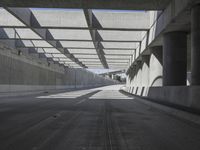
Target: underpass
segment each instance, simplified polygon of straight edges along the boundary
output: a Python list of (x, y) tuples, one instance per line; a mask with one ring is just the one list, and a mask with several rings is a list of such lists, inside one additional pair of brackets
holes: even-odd
[(107, 1), (93, 0), (8, 0), (0, 0), (0, 7), (0, 131), (0, 150), (97, 150), (199, 150), (200, 128), (200, 85), (200, 0), (111, 0)]
[(1, 122), (0, 127), (0, 144), (1, 150), (60, 150), (64, 149), (77, 150), (142, 150), (173, 150), (189, 150), (187, 149), (199, 150), (200, 131), (199, 126), (193, 123), (170, 115), (158, 109), (143, 103), (135, 97), (125, 95), (119, 91), (122, 85), (115, 85), (106, 87), (91, 89), (49, 94), (47, 93), (38, 95), (10, 97), (1, 98), (0, 103), (0, 118)]

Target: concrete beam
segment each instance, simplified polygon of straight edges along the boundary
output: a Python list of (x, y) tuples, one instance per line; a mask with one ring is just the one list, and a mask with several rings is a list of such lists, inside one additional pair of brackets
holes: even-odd
[[(41, 26), (37, 24), (36, 26), (35, 23), (35, 19), (37, 18), (32, 19), (31, 17), (31, 22), (33, 23), (29, 24), (33, 27), (31, 28), (38, 29), (59, 29), (63, 30), (67, 29), (72, 30), (98, 30), (113, 31), (148, 31), (148, 29), (146, 28), (111, 28), (95, 27), (62, 27), (56, 26), (58, 27), (52, 26)], [(1, 24), (0, 28), (20, 28), (24, 29), (22, 28), (28, 28), (25, 26), (2, 26)]]
[[(5, 9), (19, 20), (34, 32), (43, 39), (45, 40), (46, 39), (54, 40), (53, 36), (51, 34), (48, 29), (36, 29), (32, 27), (35, 26), (40, 26), (33, 14), (29, 8), (11, 8), (5, 7)], [(58, 41), (55, 43), (56, 42), (46, 41), (55, 48), (57, 48), (58, 45), (61, 46), (63, 45)], [(81, 62), (77, 64), (81, 64), (80, 66), (84, 67), (82, 66), (84, 66)], [(72, 61), (74, 60), (70, 58)]]
[(96, 0), (69, 0), (65, 1), (61, 0), (42, 0), (44, 1), (38, 0), (13, 0), (1, 0), (0, 3), (0, 5), (10, 7), (33, 7), (52, 8), (75, 8), (94, 9), (121, 9), (140, 10), (160, 10), (164, 9), (169, 2), (171, 0), (111, 0), (107, 1), (107, 0), (102, 1)]
[[(133, 49), (129, 48), (131, 49), (127, 48), (106, 48), (106, 50), (112, 50), (110, 51), (114, 50), (112, 51), (117, 50), (130, 51), (130, 50), (133, 51), (136, 49)], [(85, 47), (67, 47), (69, 49), (88, 49), (89, 51), (89, 49), (93, 50), (95, 48)], [(32, 48), (32, 47), (21, 45), (19, 44), (15, 47), (20, 48)], [(55, 48), (59, 49), (63, 49), (62, 50), (67, 48), (65, 47), (62, 47), (58, 46)], [(39, 47), (35, 46), (35, 48), (50, 48), (48, 47), (40, 47), (42, 46)], [(17, 41), (17, 44), (19, 40), (14, 40)], [(126, 52), (125, 55), (127, 54)], [(9, 39), (8, 41), (10, 41)], [(107, 55), (109, 55), (108, 53)]]
[[(93, 40), (86, 40), (70, 39), (47, 39), (49, 40), (45, 39), (40, 39), (24, 38), (20, 38), (20, 40), (46, 40), (48, 42), (52, 42), (52, 41), (56, 42), (61, 41), (70, 41), (74, 42), (72, 41), (79, 42), (93, 42)], [(118, 42), (137, 43), (141, 42), (139, 41), (132, 40), (124, 41), (116, 40), (118, 41), (114, 40), (103, 40), (99, 39), (97, 40), (96, 38), (96, 42), (112, 42), (110, 43), (115, 42), (117, 43)], [(4, 28), (0, 28), (0, 34), (1, 32), (0, 36), (0, 40), (19, 40), (19, 38), (12, 37), (12, 38), (5, 36), (4, 37), (1, 31), (1, 29), (2, 29)]]
[[(96, 38), (98, 41), (98, 39), (102, 40), (101, 36), (98, 34), (97, 30), (89, 30), (90, 32), (91, 37), (93, 41), (93, 43), (97, 52), (99, 58), (101, 62), (104, 67), (105, 68), (109, 68), (104, 55), (103, 48), (102, 44), (98, 42), (96, 42)], [(88, 27), (98, 26), (98, 27), (102, 26), (100, 24), (94, 15), (93, 16), (92, 10), (88, 9), (84, 9), (84, 12)]]

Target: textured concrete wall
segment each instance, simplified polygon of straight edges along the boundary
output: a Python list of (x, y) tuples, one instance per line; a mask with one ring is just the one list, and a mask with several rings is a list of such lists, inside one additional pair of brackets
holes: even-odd
[(149, 82), (149, 68), (148, 64), (144, 63), (143, 62), (142, 73), (142, 80), (141, 87), (142, 85), (141, 92), (141, 96), (145, 96), (147, 92), (147, 89), (143, 87), (145, 87), (148, 86)]
[(139, 65), (137, 63), (137, 68), (134, 73), (134, 77), (132, 78), (131, 79), (129, 74), (127, 85), (127, 88), (130, 93), (142, 96), (147, 96), (149, 87), (153, 87), (162, 86), (162, 49), (157, 49), (153, 51), (152, 51), (151, 55), (145, 57), (149, 57), (148, 60), (144, 61)]
[[(134, 78), (131, 80), (130, 76), (128, 79), (126, 91), (135, 95), (146, 97), (149, 99), (162, 103), (179, 106), (186, 107), (194, 109), (200, 109), (200, 103), (199, 99), (200, 95), (200, 87), (196, 86), (168, 86), (163, 87), (162, 84), (162, 79), (163, 81), (162, 75), (163, 71), (162, 62), (162, 50), (159, 51), (156, 47), (156, 49), (154, 49), (150, 55), (149, 66), (145, 63), (142, 64), (141, 69), (136, 70)], [(187, 74), (187, 79), (188, 85), (190, 84), (191, 78), (191, 74), (189, 71)], [(141, 84), (138, 84), (139, 75), (141, 75), (142, 79), (142, 80)]]
[(163, 73), (162, 60), (162, 50), (160, 49), (159, 51), (159, 49), (151, 53), (150, 57), (149, 68), (149, 85), (147, 85), (151, 87), (158, 86), (162, 86), (162, 77)]
[(115, 84), (115, 81), (108, 79), (107, 79), (96, 74), (90, 72), (84, 69), (76, 68), (78, 69), (69, 68), (65, 70), (65, 73), (68, 86), (69, 85), (77, 87), (75, 88), (89, 87), (93, 87), (105, 85)]
[(62, 89), (92, 87), (114, 84), (114, 81), (104, 78), (87, 71), (83, 69), (71, 69), (73, 68), (64, 69), (64, 67), (52, 63), (49, 67), (44, 60), (40, 60), (36, 57), (29, 57), (22, 55), (17, 55), (17, 51), (9, 49), (1, 45), (0, 50), (0, 92), (5, 92), (34, 91)]
[(173, 86), (167, 87), (168, 86), (164, 87), (151, 87), (149, 90), (148, 94), (148, 98), (161, 103), (179, 105), (177, 106), (182, 106), (195, 109), (200, 109), (200, 103), (199, 99), (200, 95), (200, 87), (198, 86)]

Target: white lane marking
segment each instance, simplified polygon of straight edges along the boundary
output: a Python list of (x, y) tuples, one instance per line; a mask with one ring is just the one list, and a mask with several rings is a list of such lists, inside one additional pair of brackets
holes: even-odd
[(44, 96), (40, 96), (36, 98), (74, 98), (74, 99), (78, 97), (82, 96), (86, 94), (90, 94), (88, 93), (93, 92), (93, 90), (81, 90), (77, 91), (67, 92), (62, 93), (54, 94)]
[(134, 99), (131, 97), (127, 97), (129, 96), (124, 95), (118, 91), (111, 90), (109, 91), (101, 91), (95, 94), (88, 98), (91, 99), (111, 99), (115, 100), (120, 99), (118, 100), (127, 99)]
[(86, 101), (88, 99), (84, 99), (76, 103), (76, 105), (80, 104)]

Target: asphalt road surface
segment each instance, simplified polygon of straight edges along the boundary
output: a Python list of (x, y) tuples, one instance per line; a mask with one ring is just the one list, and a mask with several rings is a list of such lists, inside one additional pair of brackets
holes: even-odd
[(168, 115), (161, 111), (139, 102), (137, 99), (124, 95), (118, 91), (119, 86), (112, 86), (108, 87), (94, 89), (66, 92), (58, 94), (47, 94), (31, 96), (24, 96), (5, 98), (0, 98), (0, 150), (200, 150), (200, 126), (191, 123), (175, 117)]

